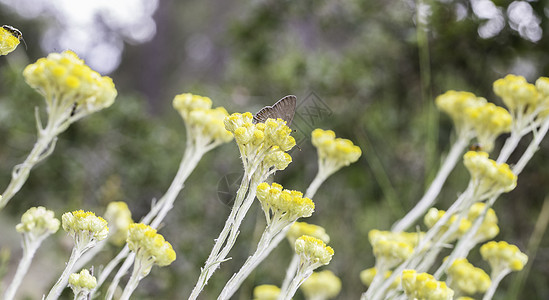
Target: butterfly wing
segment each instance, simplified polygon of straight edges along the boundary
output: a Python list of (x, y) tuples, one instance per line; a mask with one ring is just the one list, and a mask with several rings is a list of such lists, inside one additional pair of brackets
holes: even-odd
[(292, 95), (288, 95), (281, 99), (271, 106), (267, 106), (263, 108), (257, 113), (253, 116), (253, 123), (264, 123), (268, 118), (275, 119), (280, 118), (287, 122), (288, 127), (291, 123), (295, 114), (296, 104), (297, 100), (296, 96)]

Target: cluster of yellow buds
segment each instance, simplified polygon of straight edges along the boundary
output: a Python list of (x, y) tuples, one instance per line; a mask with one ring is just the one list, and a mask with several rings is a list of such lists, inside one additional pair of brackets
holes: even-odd
[[(495, 212), (491, 207), (487, 211), (483, 221), (476, 233), (474, 239), (476, 243), (479, 243), (488, 240), (492, 239), (499, 234), (498, 219)], [(485, 203), (474, 203), (469, 210), (467, 217), (469, 221), (474, 222), (482, 213), (485, 209), (486, 205)]]
[(74, 299), (87, 299), (88, 294), (97, 286), (97, 281), (95, 277), (91, 275), (87, 269), (83, 269), (80, 273), (74, 273), (70, 275), (68, 281), (70, 287), (75, 295)]
[(2, 27), (0, 27), (0, 56), (2, 55), (6, 55), (15, 50), (18, 45), (19, 45), (20, 41), (12, 32), (6, 28)]
[(329, 174), (332, 174), (344, 166), (347, 166), (357, 161), (362, 153), (361, 148), (353, 144), (353, 142), (347, 139), (337, 138), (334, 132), (330, 130), (315, 129), (312, 133), (312, 143), (317, 149), (319, 160), (319, 167)]
[(538, 104), (538, 92), (536, 88), (533, 84), (528, 83), (524, 77), (510, 74), (505, 77), (497, 80), (493, 83), (493, 89), (495, 94), (501, 97), (504, 103), (509, 109), (512, 112), (520, 113), (529, 112), (533, 112), (536, 108)]
[[(494, 238), (499, 233), (498, 220), (494, 210), (489, 208), (483, 221), (474, 237), (475, 244)], [(454, 234), (449, 237), (445, 242), (450, 242), (464, 235), (471, 227), (473, 223), (480, 215), (484, 210), (486, 205), (483, 203), (475, 203), (470, 208), (467, 217), (461, 219), (458, 227)], [(447, 213), (443, 210), (439, 210), (435, 208), (431, 208), (424, 217), (424, 223), (429, 228), (431, 228)], [(450, 227), (457, 220), (458, 216), (456, 215), (452, 215), (446, 224), (443, 225), (441, 229), (441, 234), (445, 233)]]
[(169, 242), (165, 241), (164, 237), (156, 232), (156, 230), (149, 226), (141, 223), (135, 223), (130, 225), (128, 232), (127, 243), (130, 250), (136, 253), (136, 259), (141, 260), (142, 270), (142, 276), (147, 275), (154, 264), (161, 266), (166, 266), (172, 263), (176, 258), (176, 254)]
[(326, 231), (323, 227), (317, 225), (311, 224), (304, 222), (294, 222), (286, 234), (289, 241), (291, 245), (294, 245), (296, 240), (300, 237), (304, 235), (311, 236), (315, 238), (319, 239), (326, 243), (329, 243), (330, 238)]
[(376, 266), (385, 270), (387, 270), (395, 266), (408, 258), (413, 253), (414, 248), (422, 237), (424, 233), (414, 233), (400, 232), (382, 231), (375, 229), (370, 231), (368, 235), (369, 241), (372, 246), (374, 255), (376, 258)]
[[(374, 278), (377, 274), (377, 268), (373, 267), (364, 270), (360, 272), (360, 279), (363, 284), (367, 286), (369, 286), (373, 282)], [(396, 276), (393, 282), (389, 287), (389, 289), (396, 289), (401, 283), (401, 276)], [(384, 272), (384, 277), (385, 279), (389, 278), (392, 274), (392, 271), (388, 270)]]
[(264, 284), (265, 285), (260, 285), (255, 287), (253, 291), (253, 300), (277, 300), (280, 294), (280, 288), (274, 285), (270, 285)]
[(194, 142), (202, 145), (206, 145), (212, 142), (217, 144), (232, 141), (233, 135), (225, 129), (223, 121), (228, 115), (227, 111), (222, 107), (212, 108), (212, 102), (209, 97), (204, 97), (187, 93), (175, 95), (173, 102), (173, 107), (177, 110), (184, 120), (191, 136), (190, 138)]
[(449, 268), (447, 272), (450, 284), (450, 285), (458, 294), (463, 293), (469, 295), (473, 295), (477, 293), (483, 293), (487, 291), (491, 284), (490, 276), (483, 270), (474, 266), (464, 258), (460, 258), (455, 260)]
[(304, 198), (302, 193), (297, 191), (283, 189), (283, 187), (275, 182), (270, 187), (268, 183), (263, 182), (257, 186), (257, 197), (259, 200), (267, 220), (267, 225), (277, 224), (282, 229), (299, 218), (311, 216), (314, 211), (314, 202), (308, 198)]
[(466, 111), (484, 105), (487, 103), (486, 99), (477, 96), (472, 93), (468, 92), (450, 90), (445, 93), (440, 95), (435, 99), (435, 103), (439, 110), (443, 111), (449, 115), (453, 121), (457, 132), (460, 134), (470, 132), (472, 128), (469, 115)]
[(402, 286), (406, 294), (410, 299), (441, 300), (448, 300), (453, 299), (454, 291), (448, 287), (445, 282), (437, 281), (432, 275), (425, 273), (418, 273), (414, 270), (404, 270), (402, 273)]
[(122, 245), (126, 239), (129, 226), (133, 223), (131, 212), (128, 207), (126, 203), (122, 201), (115, 201), (109, 203), (105, 212), (104, 217), (108, 222), (110, 226), (110, 241), (118, 245)]
[(278, 170), (285, 169), (291, 161), (291, 156), (284, 152), (288, 151), (295, 146), (295, 139), (289, 134), (293, 131), (287, 126), (285, 121), (281, 119), (269, 119), (264, 123), (253, 123), (253, 115), (248, 112), (243, 114), (235, 113), (226, 118), (224, 122), (225, 128), (233, 134), (239, 148), (245, 169), (250, 175), (260, 168), (262, 174), (274, 166)]
[(511, 271), (521, 271), (528, 260), (528, 256), (520, 251), (520, 249), (516, 246), (503, 241), (498, 242), (492, 241), (481, 245), (480, 252), (484, 260), (488, 261), (492, 269), (492, 277), (494, 277), (501, 273), (507, 273)]
[(320, 266), (329, 264), (334, 254), (334, 250), (330, 247), (326, 245), (323, 241), (309, 236), (302, 236), (296, 240), (295, 245), (295, 251), (300, 257), (301, 261), (300, 265), (307, 269), (315, 269)]
[(74, 52), (68, 50), (61, 53), (50, 53), (47, 58), (40, 58), (34, 63), (29, 65), (24, 69), (23, 74), (28, 84), (44, 96), (48, 105), (48, 114), (65, 119), (78, 119), (86, 115), (110, 106), (114, 101), (117, 94), (114, 84), (111, 78), (106, 76), (102, 76), (88, 67)]
[(311, 275), (300, 287), (304, 294), (307, 299), (331, 299), (336, 297), (340, 293), (342, 284), (340, 279), (332, 272), (328, 270), (317, 272), (313, 272)]
[(491, 152), (493, 148), (495, 140), (500, 134), (510, 132), (511, 128), (512, 118), (509, 112), (505, 108), (497, 106), (492, 103), (485, 103), (485, 104), (467, 108), (466, 112), (476, 135), (477, 139), (484, 151)]
[(464, 156), (464, 163), (470, 174), (473, 182), (478, 189), (476, 196), (480, 197), (478, 201), (483, 200), (493, 195), (499, 194), (503, 192), (508, 192), (514, 189), (517, 183), (517, 176), (513, 173), (508, 164), (504, 163), (499, 164), (487, 157), (489, 157), (488, 153), (479, 151), (468, 151)]
[(30, 239), (36, 239), (42, 236), (47, 236), (54, 233), (58, 230), (60, 225), (60, 221), (54, 217), (54, 212), (45, 208), (45, 207), (40, 206), (38, 207), (33, 207), (29, 209), (22, 215), (21, 219), (21, 223), (17, 224), (16, 227), (17, 232), (22, 233)]
[(82, 210), (77, 210), (79, 211), (68, 212), (62, 215), (62, 226), (65, 231), (69, 233), (73, 238), (77, 247), (82, 247), (86, 248), (95, 245), (95, 243), (104, 239), (108, 236), (109, 230), (107, 226), (107, 222), (102, 218), (97, 216), (92, 212), (85, 212)]

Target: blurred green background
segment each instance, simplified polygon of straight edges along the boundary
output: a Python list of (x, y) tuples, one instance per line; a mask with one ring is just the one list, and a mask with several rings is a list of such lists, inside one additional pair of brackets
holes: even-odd
[[(7, 186), (13, 166), (23, 161), (35, 140), (34, 107), (45, 108), (42, 98), (23, 81), (22, 68), (50, 52), (72, 49), (93, 67), (112, 77), (120, 94), (112, 107), (81, 120), (60, 136), (54, 155), (34, 169), (26, 185), (0, 214), (3, 285), (9, 282), (21, 254), (15, 227), (22, 213), (32, 206), (43, 205), (60, 215), (68, 210), (83, 209), (102, 214), (108, 201), (126, 200), (136, 221), (148, 211), (152, 199), (161, 197), (175, 174), (185, 146), (183, 122), (170, 105), (175, 94), (188, 92), (211, 97), (215, 106), (224, 106), (230, 112), (256, 111), (290, 93), (299, 96), (295, 127), (300, 149), (292, 150), (293, 163), (284, 171), (277, 173), (274, 180), (287, 188), (305, 191), (317, 171), (316, 153), (308, 138), (313, 128), (333, 129), (338, 137), (349, 138), (365, 152), (360, 160), (329, 178), (315, 196), (316, 212), (306, 221), (326, 227), (336, 253), (328, 268), (341, 278), (344, 286), (338, 299), (357, 299), (366, 288), (359, 281), (359, 271), (373, 266), (374, 260), (366, 234), (372, 229), (388, 230), (422, 195), (454, 137), (451, 120), (434, 109), (433, 98), (449, 89), (470, 91), (500, 105), (491, 88), (493, 81), (510, 73), (524, 75), (530, 82), (549, 73), (549, 51), (548, 1), (435, 0), (431, 1), (277, 1), (133, 1), (120, 1), (143, 9), (143, 18), (124, 25), (107, 5), (97, 11), (76, 0), (76, 11), (90, 13), (90, 24), (76, 23), (68, 8), (71, 1), (37, 1), (31, 9), (28, 1), (0, 0), (0, 23), (13, 25), (21, 30), (28, 46), (0, 59), (0, 185)], [(207, 154), (189, 179), (160, 231), (173, 244), (179, 258), (168, 268), (155, 268), (136, 290), (134, 299), (186, 299), (195, 283), (201, 268), (230, 210), (218, 194), (227, 188), (221, 183), (242, 173), (237, 147), (233, 141)], [(548, 190), (549, 174), (548, 138), (519, 178), (518, 187), (495, 204), (502, 232), (495, 240), (507, 240), (525, 251)], [(46, 241), (38, 253), (22, 293), (34, 300), (53, 285), (69, 255), (71, 245), (62, 231)], [(514, 285), (520, 274), (507, 275), (494, 298), (498, 299), (549, 299), (549, 238), (544, 236), (522, 285)], [(264, 226), (264, 217), (258, 205), (252, 206), (231, 257), (212, 278), (201, 298), (214, 300), (226, 282), (252, 252)], [(291, 247), (285, 241), (247, 280), (233, 299), (250, 299), (254, 285), (281, 283), (291, 256)], [(445, 210), (467, 184), (468, 174), (462, 165), (457, 165), (435, 206)], [(113, 246), (96, 258), (96, 265), (105, 264), (118, 250)], [(480, 261), (477, 247), (471, 254), (472, 261), (487, 270), (487, 264)], [(521, 154), (531, 137), (527, 137), (516, 152)]]

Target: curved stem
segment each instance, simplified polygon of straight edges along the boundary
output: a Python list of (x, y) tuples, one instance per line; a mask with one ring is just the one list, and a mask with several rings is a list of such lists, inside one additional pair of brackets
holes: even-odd
[(417, 221), (417, 219), (424, 215), (427, 210), (432, 206), (435, 201), (451, 171), (453, 170), (463, 151), (470, 139), (465, 136), (460, 136), (452, 146), (448, 155), (444, 161), (435, 178), (424, 195), (414, 208), (409, 211), (404, 217), (393, 226), (392, 231), (399, 232), (406, 230)]
[(49, 293), (45, 299), (48, 300), (54, 300), (58, 298), (61, 294), (66, 285), (62, 285), (68, 278), (74, 265), (86, 249), (79, 249), (76, 245), (72, 251), (71, 255), (62, 274), (58, 280), (52, 288)]
[(18, 266), (16, 273), (13, 278), (11, 282), (4, 295), (4, 300), (11, 300), (15, 298), (16, 292), (29, 268), (35, 253), (41, 244), (41, 240), (39, 241), (26, 241), (27, 237), (24, 235), (23, 248), (23, 256)]
[(135, 264), (134, 267), (132, 274), (126, 286), (123, 291), (122, 296), (121, 294), (120, 300), (128, 300), (133, 292), (137, 287), (141, 278), (142, 268), (143, 266), (141, 260), (138, 259)]
[(285, 294), (288, 289), (292, 279), (295, 275), (298, 267), (299, 265), (300, 259), (298, 255), (294, 253), (291, 261), (287, 269), (286, 274), (281, 287), (281, 294)]

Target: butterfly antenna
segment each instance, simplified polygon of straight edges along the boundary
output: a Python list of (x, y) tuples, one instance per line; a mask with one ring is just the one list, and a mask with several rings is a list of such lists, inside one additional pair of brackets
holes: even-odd
[(28, 50), (26, 42), (22, 36), (21, 36), (20, 40), (22, 41), (25, 47), (25, 50)]

